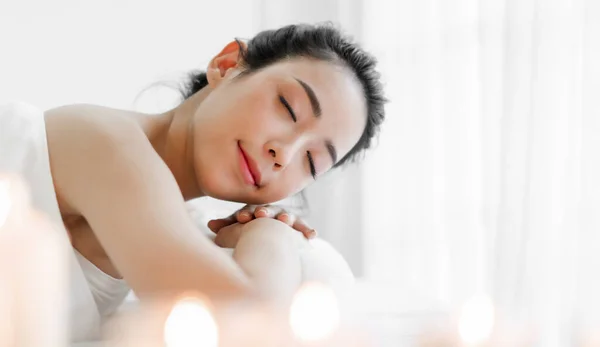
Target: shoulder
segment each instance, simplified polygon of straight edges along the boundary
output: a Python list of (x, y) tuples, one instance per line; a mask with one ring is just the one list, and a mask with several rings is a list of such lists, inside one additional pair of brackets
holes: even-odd
[(46, 111), (45, 116), (50, 161), (53, 168), (53, 174), (57, 170), (67, 174), (76, 173), (82, 170), (74, 170), (78, 167), (92, 161), (95, 167), (125, 161), (133, 161), (137, 157), (158, 157), (146, 135), (137, 121), (126, 112), (93, 105), (70, 105)]
[(53, 141), (82, 141), (87, 142), (96, 140), (117, 139), (124, 141), (147, 140), (141, 128), (133, 118), (128, 116), (126, 112), (94, 105), (82, 104), (77, 104), (58, 107), (45, 112), (45, 119), (47, 130), (49, 137), (54, 137)]
[(132, 176), (149, 163), (160, 161), (160, 157), (156, 153), (142, 129), (136, 121), (130, 117), (125, 112), (92, 105), (70, 105), (45, 111), (46, 128), (51, 169), (57, 193), (65, 205), (77, 210), (73, 204), (74, 194), (80, 197), (85, 196), (91, 196), (96, 187), (101, 187), (103, 182), (118, 173), (121, 182), (127, 182), (127, 177)]

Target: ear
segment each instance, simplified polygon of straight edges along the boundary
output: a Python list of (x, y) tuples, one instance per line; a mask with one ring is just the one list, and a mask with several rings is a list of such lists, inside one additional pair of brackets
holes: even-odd
[(241, 50), (246, 50), (247, 46), (246, 43), (239, 41), (232, 41), (224, 47), (222, 51), (210, 61), (207, 70), (207, 79), (209, 84), (212, 88), (216, 88), (226, 77), (238, 68), (242, 58)]

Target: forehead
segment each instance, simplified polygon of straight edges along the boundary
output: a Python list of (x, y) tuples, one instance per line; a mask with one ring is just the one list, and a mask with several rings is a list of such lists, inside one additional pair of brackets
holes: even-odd
[(297, 83), (296, 79), (302, 80), (313, 90), (320, 103), (322, 114), (319, 118), (317, 131), (333, 142), (338, 152), (338, 158), (342, 158), (356, 143), (362, 134), (366, 121), (366, 104), (364, 95), (360, 84), (352, 72), (346, 67), (336, 63), (305, 58), (300, 58), (286, 61), (273, 65), (269, 72), (275, 78)]

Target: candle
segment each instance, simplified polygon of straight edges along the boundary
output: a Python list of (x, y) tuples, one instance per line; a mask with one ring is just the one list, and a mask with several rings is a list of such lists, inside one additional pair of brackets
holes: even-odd
[(9, 213), (12, 208), (12, 200), (10, 194), (10, 182), (6, 179), (0, 176), (0, 345), (5, 346), (14, 346), (14, 326), (12, 316), (13, 310), (14, 292), (12, 278), (13, 271), (11, 266), (12, 262), (6, 249), (10, 245), (6, 244), (7, 234), (5, 234)]
[(423, 334), (420, 338), (418, 345), (422, 347), (465, 347), (470, 346), (488, 347), (495, 346), (491, 340), (491, 336), (494, 329), (494, 308), (490, 299), (484, 295), (476, 295), (467, 301), (460, 310), (457, 323), (450, 323)]
[(478, 295), (468, 300), (462, 309), (459, 320), (459, 334), (463, 342), (467, 345), (478, 345), (488, 340), (491, 335), (494, 325), (494, 307), (489, 297), (482, 295)]
[(130, 308), (122, 310), (118, 315), (112, 318), (105, 327), (107, 345), (117, 347), (136, 347), (140, 346), (149, 347), (216, 347), (221, 346), (219, 339), (219, 328), (213, 314), (213, 308), (203, 296), (195, 294), (186, 294), (175, 300), (158, 296), (153, 299), (146, 299)]
[(307, 342), (315, 342), (326, 339), (334, 333), (338, 327), (340, 318), (337, 299), (332, 289), (320, 283), (308, 283), (301, 287), (294, 297), (290, 309), (290, 325), (293, 333), (299, 340)]
[(0, 175), (0, 229), (4, 235), (14, 234), (15, 229), (21, 225), (30, 208), (29, 192), (27, 187), (23, 181), (18, 176), (10, 175)]
[(252, 347), (307, 346), (350, 347), (367, 346), (366, 336), (355, 330), (342, 331), (339, 323), (340, 319), (336, 298), (330, 288), (317, 284), (310, 284), (299, 289), (289, 309), (274, 303), (249, 301), (210, 302), (201, 295), (185, 295), (173, 304), (172, 300), (161, 299), (151, 302), (145, 302), (134, 310), (123, 312), (107, 326), (109, 340), (107, 345), (122, 347), (154, 346), (181, 347), (193, 346), (198, 347)]
[(458, 324), (454, 325), (450, 324), (444, 327), (422, 335), (418, 345), (422, 347), (499, 347), (507, 346), (516, 347), (533, 346), (535, 341), (531, 335), (530, 330), (522, 322), (518, 322), (515, 318), (496, 321), (497, 315), (493, 303), (489, 297), (481, 294), (473, 297), (464, 304), (460, 312), (458, 319)]
[(8, 215), (11, 209), (12, 205), (12, 200), (10, 196), (10, 182), (6, 179), (0, 179), (0, 231), (8, 219)]
[(584, 334), (580, 347), (599, 347), (600, 345), (600, 332), (598, 331), (593, 331), (585, 334)]
[(164, 339), (167, 347), (218, 347), (218, 327), (210, 311), (207, 306), (202, 300), (192, 297), (182, 299), (176, 303), (169, 315), (165, 323), (164, 332)]
[(338, 298), (332, 288), (324, 284), (315, 282), (303, 284), (294, 297), (289, 312), (289, 325), (292, 341), (286, 345), (292, 346), (329, 347), (359, 347), (370, 346), (366, 332), (359, 327), (343, 326), (341, 322), (340, 305)]
[(15, 304), (17, 290), (15, 277), (17, 272), (15, 268), (14, 247), (19, 245), (19, 241), (15, 239), (14, 224), (15, 226), (15, 210), (22, 210), (23, 198), (19, 196), (23, 193), (21, 184), (16, 184), (14, 178), (4, 175), (0, 177), (0, 345), (5, 346), (16, 346), (16, 327), (15, 316), (16, 302)]
[(4, 302), (9, 301), (8, 307), (3, 314), (2, 320), (10, 322), (11, 326), (4, 325), (3, 330), (8, 339), (17, 346), (55, 347), (67, 345), (66, 325), (67, 321), (67, 248), (49, 221), (40, 214), (30, 209), (27, 189), (23, 181), (16, 177), (8, 177), (2, 176), (0, 180), (0, 251), (2, 255), (0, 261), (0, 274), (3, 284), (2, 297)]
[(18, 274), (18, 297), (19, 307), (18, 311), (19, 322), (24, 323), (19, 326), (20, 346), (46, 346), (51, 347), (64, 346), (67, 341), (68, 303), (67, 268), (67, 248), (57, 231), (46, 218), (39, 214), (32, 212), (25, 223), (23, 233), (27, 238), (22, 248), (20, 267)]

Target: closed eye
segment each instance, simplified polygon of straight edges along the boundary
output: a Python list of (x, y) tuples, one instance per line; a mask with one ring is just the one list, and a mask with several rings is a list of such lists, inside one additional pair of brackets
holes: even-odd
[(315, 168), (314, 161), (310, 152), (308, 150), (307, 152), (307, 156), (309, 163), (311, 174), (314, 180), (316, 180), (317, 173)]
[(291, 117), (294, 122), (297, 122), (297, 119), (295, 114), (293, 110), (287, 101), (284, 97), (280, 95), (279, 98), (279, 99), (282, 104), (288, 111)]

